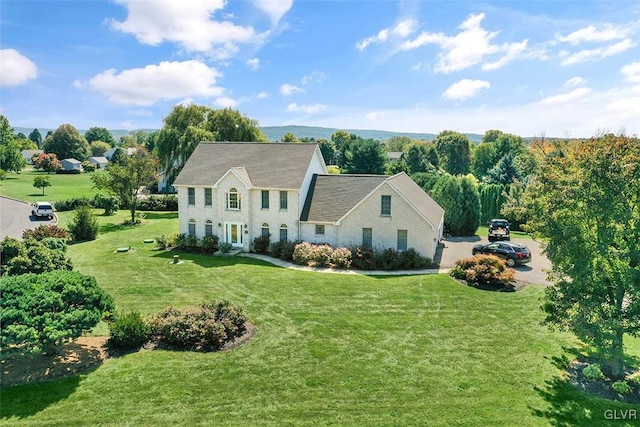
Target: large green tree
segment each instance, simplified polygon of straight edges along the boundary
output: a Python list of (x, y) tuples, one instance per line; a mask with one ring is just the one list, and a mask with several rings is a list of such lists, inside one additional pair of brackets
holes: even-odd
[(461, 133), (449, 130), (446, 130), (439, 133), (434, 141), (439, 155), (440, 165), (445, 171), (453, 175), (465, 175), (469, 173), (471, 163), (470, 142), (467, 136)]
[(238, 111), (230, 108), (216, 110), (206, 106), (192, 104), (175, 106), (168, 116), (164, 118), (164, 126), (154, 137), (155, 144), (161, 167), (169, 184), (172, 184), (185, 163), (197, 145), (203, 141), (229, 141), (262, 142), (267, 140), (260, 130), (257, 121), (249, 118)]
[(40, 132), (36, 127), (29, 135), (28, 138), (35, 143), (38, 148), (41, 148), (42, 144), (42, 136)]
[(17, 345), (27, 349), (36, 348), (50, 355), (55, 354), (65, 341), (75, 338), (88, 331), (98, 323), (106, 312), (112, 312), (115, 308), (113, 299), (97, 285), (95, 278), (70, 271), (55, 271), (41, 274), (27, 274), (3, 278), (0, 282), (0, 292), (2, 296), (1, 315), (1, 337), (3, 349), (8, 345)]
[(115, 144), (115, 140), (113, 136), (110, 131), (103, 127), (92, 127), (85, 132), (84, 136), (88, 143), (90, 144), (95, 141), (101, 141), (107, 143), (112, 148)]
[(341, 168), (344, 173), (351, 174), (384, 174), (388, 161), (388, 157), (385, 151), (377, 140), (368, 139), (366, 140), (361, 140), (351, 143), (350, 148), (344, 155), (343, 162)]
[(549, 324), (574, 333), (583, 341), (595, 347), (605, 362), (606, 372), (614, 378), (621, 378), (624, 374), (624, 334), (638, 336), (640, 332), (640, 140), (636, 137), (616, 136), (611, 134), (558, 147), (564, 156), (548, 156), (543, 160), (539, 176), (527, 188), (527, 206), (530, 212), (529, 227), (536, 237), (543, 238), (546, 243), (545, 251), (553, 266), (549, 275), (554, 285), (546, 289), (543, 309)]
[(46, 139), (44, 145), (44, 151), (48, 153), (52, 153), (56, 154), (57, 158), (61, 160), (71, 158), (81, 161), (85, 160), (90, 156), (91, 152), (89, 144), (86, 140), (75, 127), (69, 124), (63, 124), (56, 129), (51, 136)]
[(17, 141), (13, 130), (7, 117), (3, 115), (0, 115), (0, 170), (3, 170), (7, 172), (20, 172), (26, 165), (26, 161), (21, 153), (21, 145), (19, 141)]
[(136, 222), (136, 215), (137, 203), (141, 187), (153, 185), (156, 181), (157, 168), (158, 164), (157, 159), (143, 147), (138, 146), (132, 154), (124, 157), (121, 163), (110, 163), (105, 170), (99, 170), (92, 174), (91, 179), (96, 188), (106, 190), (110, 193), (119, 198), (121, 207), (127, 206), (130, 211), (132, 224)]

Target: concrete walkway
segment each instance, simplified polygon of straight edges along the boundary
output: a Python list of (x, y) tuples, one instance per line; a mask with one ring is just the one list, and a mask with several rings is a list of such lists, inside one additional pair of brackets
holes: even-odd
[(430, 274), (447, 273), (450, 269), (431, 269), (409, 270), (397, 270), (393, 271), (375, 270), (352, 270), (336, 269), (317, 267), (310, 267), (297, 265), (280, 259), (265, 255), (252, 253), (240, 253), (238, 256), (253, 258), (284, 268), (305, 271), (322, 273), (378, 276), (403, 275), (421, 275)]

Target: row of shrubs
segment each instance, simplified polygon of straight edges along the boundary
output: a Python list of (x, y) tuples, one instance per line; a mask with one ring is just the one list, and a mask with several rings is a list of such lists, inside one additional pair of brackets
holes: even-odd
[[(102, 195), (98, 194), (94, 198), (82, 197), (78, 197), (54, 202), (54, 206), (57, 211), (68, 211), (73, 210), (80, 206), (88, 206), (99, 209), (105, 209), (105, 213), (109, 214), (120, 208), (127, 208), (127, 206), (120, 206), (119, 198), (109, 195)], [(143, 211), (178, 211), (178, 200), (176, 195), (153, 196), (153, 195), (148, 197), (138, 199), (136, 209)]]
[(183, 233), (171, 236), (161, 235), (155, 239), (159, 249), (174, 248), (185, 252), (196, 253), (206, 253), (211, 254), (217, 251), (217, 250), (230, 249), (231, 244), (225, 243), (219, 244), (219, 239), (217, 235), (211, 235), (200, 238)]
[[(392, 248), (382, 249), (366, 248), (358, 246), (351, 248), (342, 247), (334, 248), (327, 244), (313, 244), (306, 242), (298, 242), (280, 241), (269, 244), (267, 253), (271, 256), (302, 265), (314, 267), (322, 267), (367, 270), (392, 270), (428, 268), (433, 266), (431, 259), (422, 256), (413, 248), (400, 252)], [(258, 253), (257, 246), (254, 239), (254, 250)]]
[(146, 320), (140, 313), (135, 311), (121, 314), (112, 319), (109, 323), (110, 337), (109, 342), (113, 347), (125, 350), (135, 349), (151, 340), (176, 348), (201, 351), (219, 350), (227, 343), (245, 334), (247, 318), (241, 308), (231, 305), (229, 301), (214, 301), (181, 310), (171, 307), (165, 308), (150, 320)]

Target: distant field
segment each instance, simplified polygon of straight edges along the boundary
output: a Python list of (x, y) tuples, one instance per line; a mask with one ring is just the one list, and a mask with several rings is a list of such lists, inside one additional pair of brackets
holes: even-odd
[[(0, 182), (0, 195), (24, 201), (30, 202), (46, 200), (52, 202), (83, 196), (92, 198), (100, 192), (91, 186), (93, 185), (90, 179), (91, 173), (77, 174), (48, 174), (30, 169), (25, 169), (20, 174), (12, 173), (8, 174), (6, 180)], [(33, 187), (33, 181), (36, 176), (48, 176), (52, 185), (45, 188), (43, 197), (41, 189)]]

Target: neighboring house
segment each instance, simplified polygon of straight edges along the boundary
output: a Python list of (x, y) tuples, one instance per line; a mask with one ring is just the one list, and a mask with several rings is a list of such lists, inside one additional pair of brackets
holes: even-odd
[(444, 211), (416, 184), (404, 172), (393, 176), (371, 175), (329, 175), (317, 144), (291, 143), (216, 143), (199, 143), (173, 184), (178, 191), (180, 232), (200, 237), (213, 234), (237, 247), (249, 250), (254, 238), (269, 233), (272, 241), (285, 240), (329, 243), (333, 246), (352, 246), (361, 245), (384, 249), (390, 247), (402, 250), (412, 247), (425, 256), (433, 258), (437, 244), (442, 236)]
[(24, 158), (25, 159), (27, 164), (32, 165), (33, 163), (32, 158), (34, 155), (38, 155), (44, 152), (42, 151), (44, 150), (22, 150), (21, 153)]
[[(111, 158), (117, 149), (118, 147), (114, 148), (112, 148), (106, 151), (103, 156), (110, 162)], [(122, 148), (125, 152), (125, 154), (129, 155), (133, 154), (136, 150), (136, 148), (132, 147), (128, 147), (130, 148)]]
[(67, 171), (77, 170), (81, 172), (83, 171), (82, 164), (81, 162), (73, 158), (69, 158), (61, 160), (62, 169), (66, 171)]
[(400, 159), (403, 153), (404, 152), (389, 151), (391, 152), (387, 152), (387, 155), (391, 163), (397, 163)]
[(106, 157), (102, 156), (93, 156), (95, 157), (91, 157), (88, 159), (89, 163), (96, 165), (97, 168), (102, 169), (106, 168), (109, 162)]

